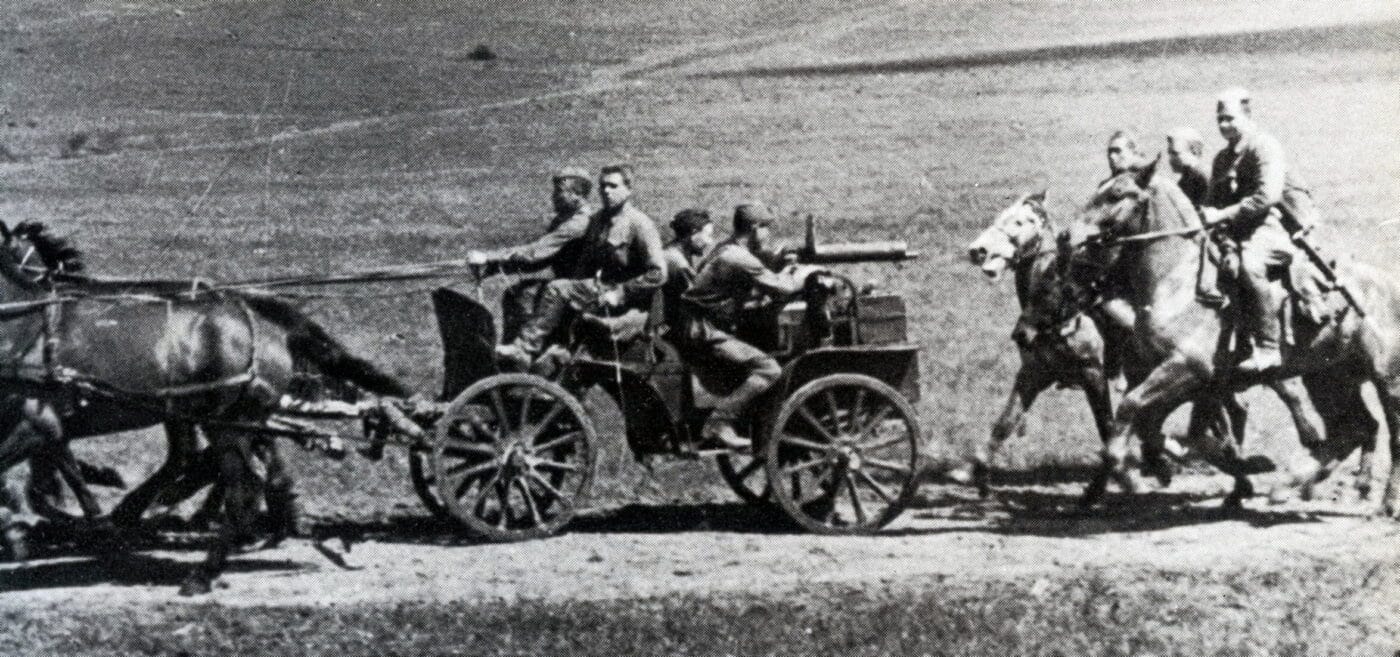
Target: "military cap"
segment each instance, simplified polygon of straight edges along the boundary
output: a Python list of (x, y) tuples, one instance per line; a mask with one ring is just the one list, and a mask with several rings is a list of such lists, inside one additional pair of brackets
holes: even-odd
[(765, 205), (757, 203), (747, 203), (736, 206), (733, 221), (733, 225), (735, 233), (743, 233), (759, 226), (771, 226), (777, 219), (771, 210)]
[(555, 172), (552, 178), (554, 180), (573, 178), (591, 182), (591, 175), (583, 168), (575, 166), (565, 166)]
[(671, 228), (677, 238), (684, 238), (694, 234), (704, 228), (708, 224), (712, 222), (708, 211), (702, 208), (686, 208), (676, 213), (670, 223)]

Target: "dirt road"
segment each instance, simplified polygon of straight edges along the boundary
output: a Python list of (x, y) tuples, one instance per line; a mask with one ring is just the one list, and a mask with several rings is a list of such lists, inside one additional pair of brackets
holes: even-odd
[[(1252, 570), (1310, 562), (1375, 564), (1389, 571), (1400, 564), (1400, 524), (1368, 518), (1361, 505), (1333, 501), (1272, 507), (1261, 501), (1230, 517), (1203, 494), (1220, 480), (1198, 476), (1182, 487), (1198, 493), (1154, 492), (1084, 517), (1072, 514), (1073, 494), (1069, 488), (1024, 488), (1007, 491), (995, 502), (979, 502), (954, 489), (926, 487), (916, 506), (878, 537), (820, 537), (773, 530), (782, 523), (740, 506), (626, 506), (582, 518), (571, 533), (553, 539), (505, 545), (465, 543), (448, 529), (410, 518), (373, 526), (320, 524), (321, 534), (356, 535), (347, 554), (339, 537), (322, 544), (345, 563), (339, 566), (305, 539), (238, 556), (223, 581), (226, 587), (205, 598), (178, 598), (173, 586), (201, 553), (199, 541), (186, 537), (107, 566), (87, 556), (57, 556), (0, 568), (0, 611), (66, 608), (151, 610), (192, 600), (230, 605), (287, 606), (422, 601), (583, 600), (663, 597), (681, 593), (744, 593), (773, 594), (812, 583), (878, 583), (886, 587), (910, 580), (998, 579), (1035, 582), (1037, 577), (1096, 571), (1132, 578), (1148, 573)], [(1368, 612), (1400, 614), (1400, 596), (1388, 596), (1395, 608)]]

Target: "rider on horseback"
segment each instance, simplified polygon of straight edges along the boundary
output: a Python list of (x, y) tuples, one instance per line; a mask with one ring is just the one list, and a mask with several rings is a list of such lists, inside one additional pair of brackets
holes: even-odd
[(1216, 113), (1219, 131), (1229, 144), (1214, 158), (1207, 200), (1202, 216), (1207, 226), (1226, 225), (1228, 235), (1237, 241), (1240, 247), (1244, 299), (1254, 340), (1252, 355), (1238, 366), (1242, 372), (1257, 373), (1276, 368), (1282, 364), (1280, 345), (1282, 333), (1279, 311), (1284, 300), (1271, 284), (1270, 271), (1288, 267), (1296, 258), (1285, 221), (1295, 229), (1312, 225), (1315, 215), (1306, 189), (1286, 165), (1283, 148), (1277, 139), (1259, 129), (1251, 117), (1249, 95), (1244, 89), (1235, 88), (1223, 92), (1217, 99)]

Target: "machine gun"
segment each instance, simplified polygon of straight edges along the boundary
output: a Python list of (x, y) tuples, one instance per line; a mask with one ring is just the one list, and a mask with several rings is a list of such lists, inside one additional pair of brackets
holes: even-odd
[(918, 258), (919, 252), (909, 250), (907, 243), (902, 241), (853, 242), (820, 244), (817, 239), (816, 218), (809, 214), (806, 219), (805, 243), (801, 248), (784, 250), (784, 257), (794, 257), (799, 264), (829, 264), (871, 262), (896, 262)]

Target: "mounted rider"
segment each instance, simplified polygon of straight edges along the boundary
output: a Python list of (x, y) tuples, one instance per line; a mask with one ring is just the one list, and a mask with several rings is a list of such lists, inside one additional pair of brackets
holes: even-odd
[(544, 348), (549, 337), (562, 325), (569, 312), (600, 312), (606, 314), (629, 308), (648, 309), (654, 295), (666, 281), (666, 265), (659, 233), (651, 218), (630, 204), (632, 173), (627, 165), (612, 165), (600, 169), (599, 190), (603, 208), (591, 215), (582, 235), (567, 244), (577, 252), (571, 263), (558, 259), (569, 271), (559, 272), (562, 277), (545, 285), (534, 311), (514, 339), (495, 348), (497, 358), (518, 369), (527, 369)]
[(1176, 178), (1177, 184), (1194, 206), (1200, 207), (1206, 203), (1209, 190), (1210, 173), (1204, 162), (1204, 139), (1198, 131), (1190, 127), (1178, 127), (1166, 134), (1166, 146), (1167, 162)]
[[(1253, 354), (1237, 366), (1243, 372), (1260, 373), (1282, 365), (1281, 343), (1282, 329), (1279, 313), (1287, 295), (1280, 295), (1270, 281), (1271, 270), (1288, 267), (1300, 259), (1290, 239), (1292, 233), (1313, 226), (1316, 214), (1307, 189), (1287, 165), (1283, 148), (1277, 139), (1258, 128), (1251, 116), (1249, 93), (1242, 89), (1234, 88), (1221, 93), (1216, 104), (1217, 125), (1229, 145), (1216, 155), (1213, 163), (1206, 206), (1201, 211), (1206, 226), (1226, 225), (1226, 231), (1240, 246), (1243, 296), (1253, 337)], [(1303, 276), (1304, 289), (1298, 291), (1306, 296), (1316, 294)]]
[(748, 406), (777, 382), (783, 371), (772, 355), (732, 335), (738, 315), (756, 292), (771, 297), (774, 303), (782, 303), (802, 291), (805, 280), (795, 271), (779, 273), (764, 263), (772, 258), (768, 247), (775, 216), (768, 207), (758, 204), (744, 204), (735, 208), (732, 236), (714, 247), (701, 261), (694, 283), (682, 296), (682, 309), (685, 319), (682, 347), (684, 356), (698, 372), (742, 376), (742, 382), (718, 401), (702, 430), (703, 439), (716, 441), (731, 449), (747, 449), (751, 442), (739, 436), (735, 426)]
[[(566, 274), (574, 262), (579, 262), (580, 240), (586, 231), (592, 211), (588, 204), (593, 182), (587, 170), (574, 166), (565, 166), (551, 177), (552, 191), (551, 198), (554, 214), (549, 218), (547, 231), (535, 240), (526, 244), (486, 251), (474, 250), (467, 254), (467, 263), (486, 275), (502, 272), (535, 272), (551, 267), (556, 277)], [(530, 278), (518, 282), (505, 289), (502, 298), (502, 342), (508, 342), (514, 339), (529, 316), (533, 313), (548, 279)]]

